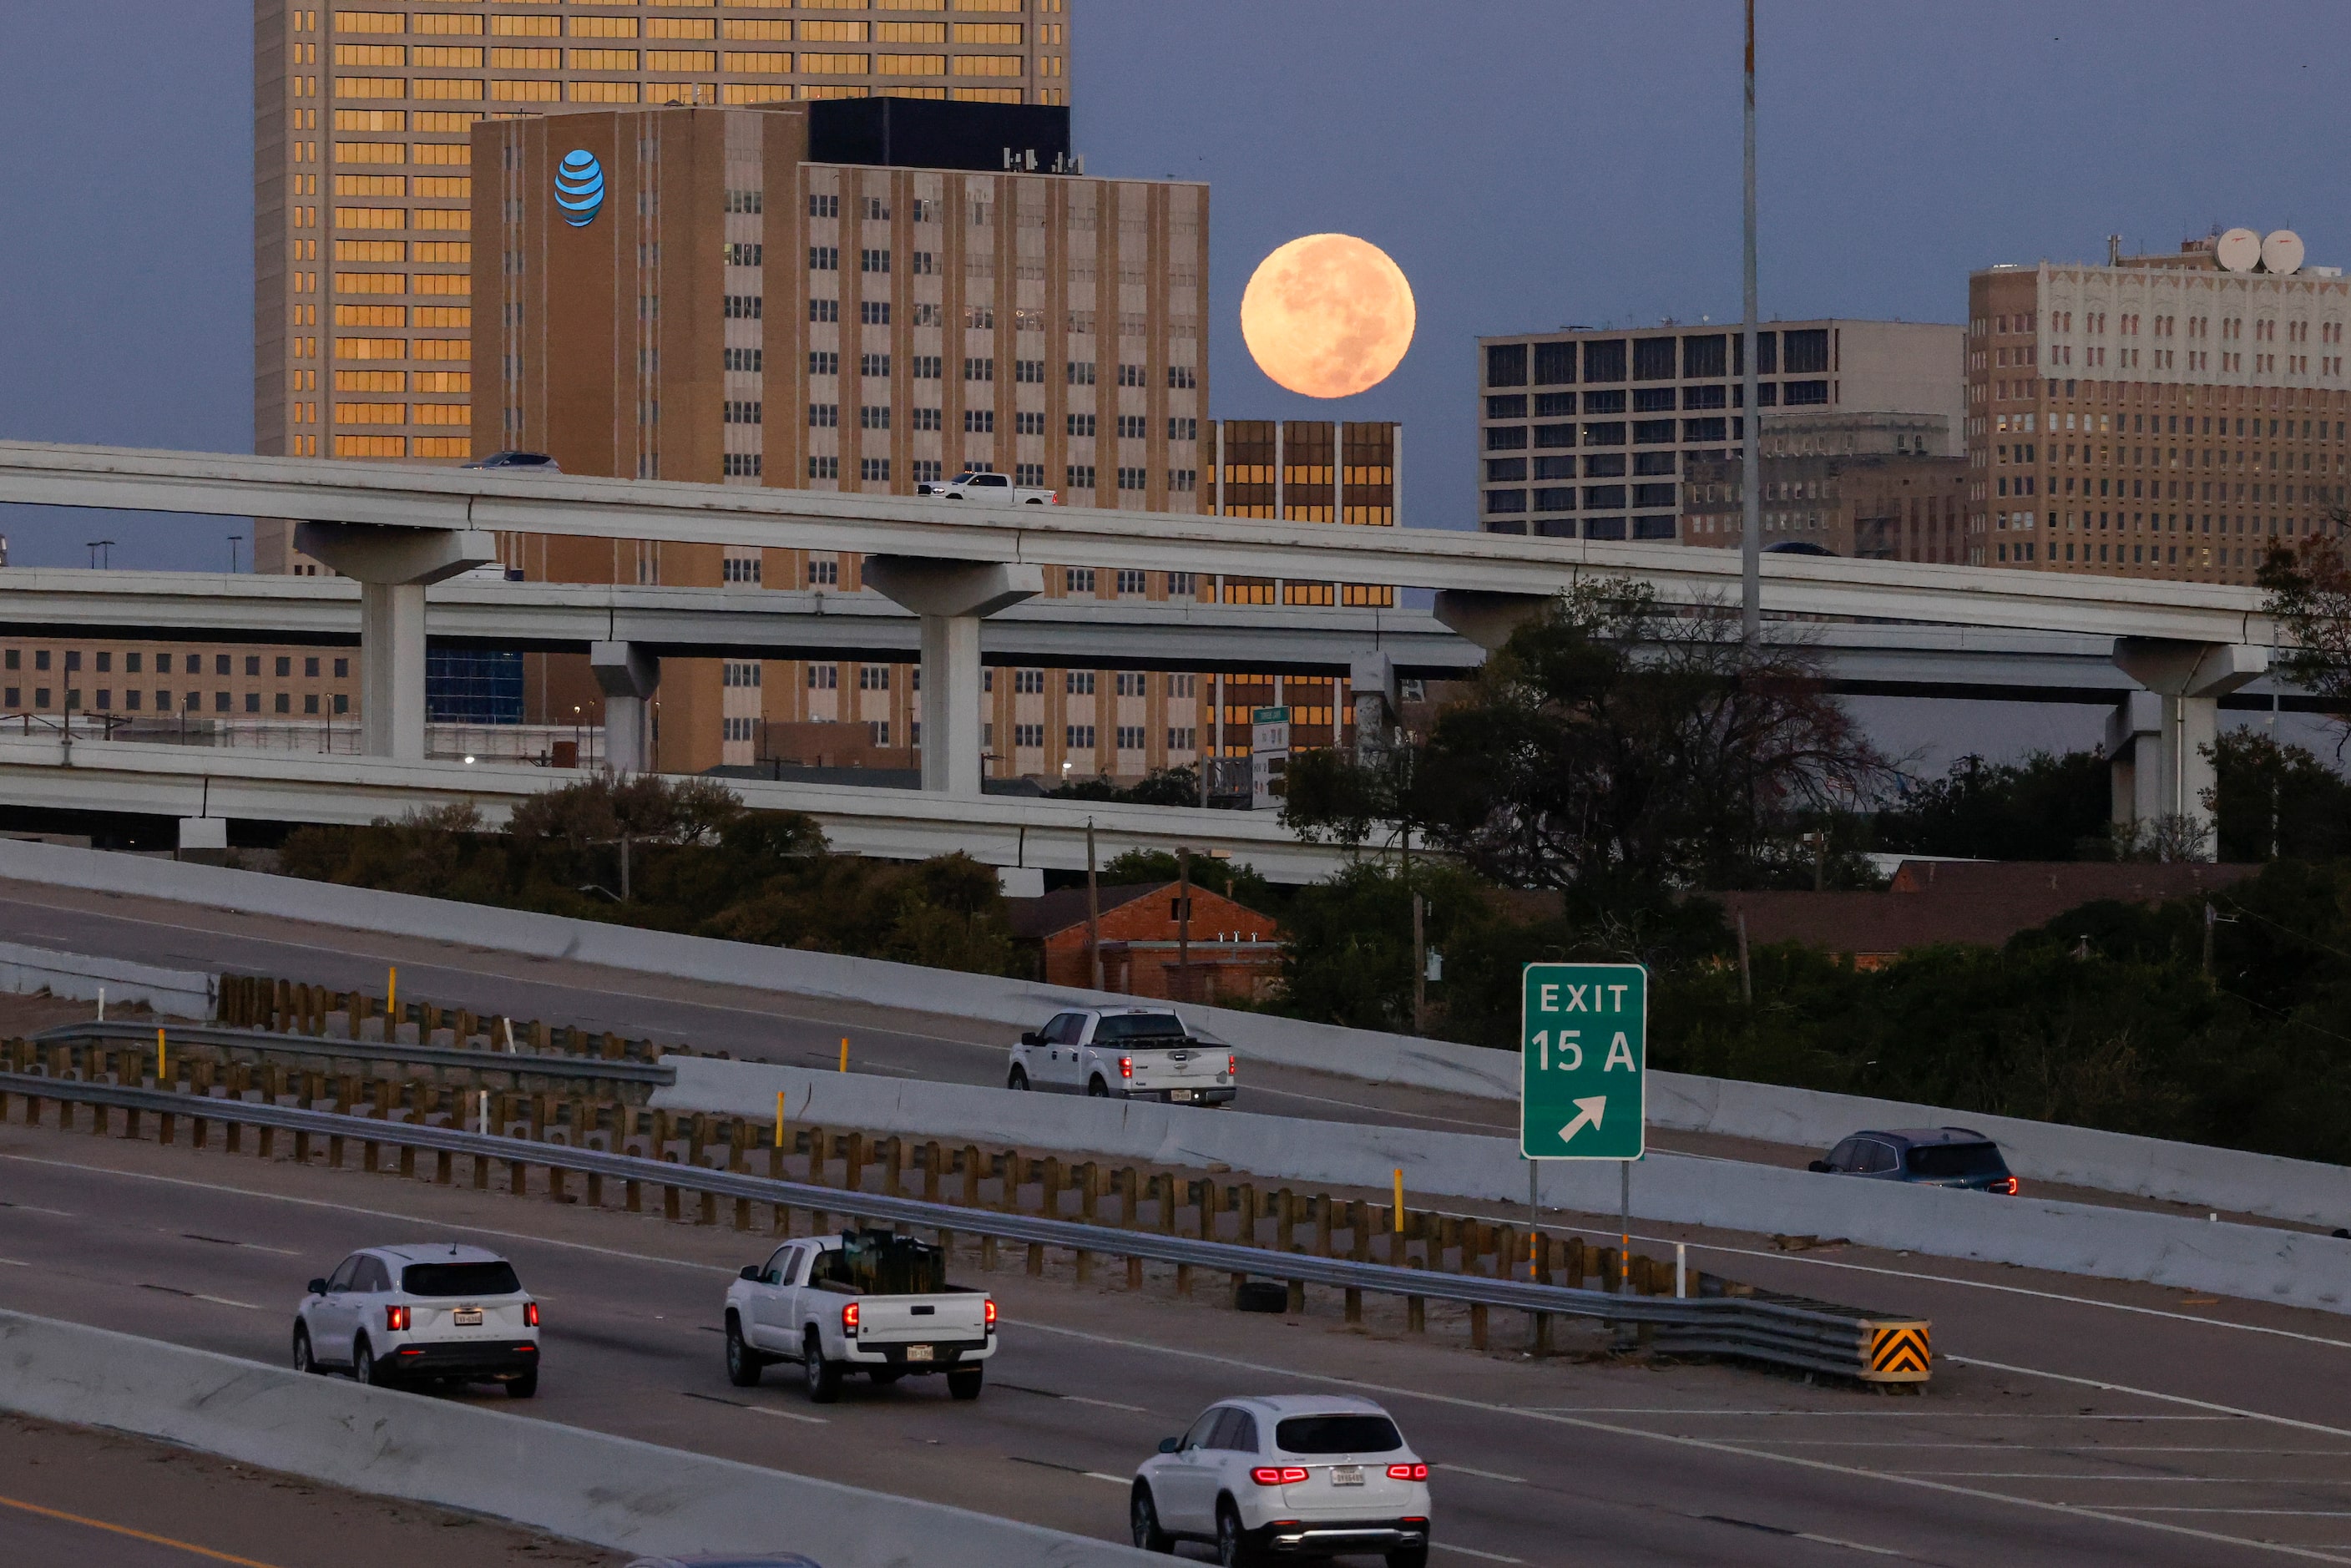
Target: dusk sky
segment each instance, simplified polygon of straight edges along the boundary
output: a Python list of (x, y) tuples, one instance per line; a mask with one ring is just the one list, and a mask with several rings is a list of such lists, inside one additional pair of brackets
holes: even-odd
[[(1395, 418), (1405, 423), (1405, 520), (1423, 528), (1471, 526), (1475, 336), (1557, 326), (1736, 317), (1739, 304), (1739, 6), (1731, 0), (1629, 5), (1300, 0), (1072, 0), (1077, 138), (1092, 174), (1205, 178), (1213, 187), (1212, 415)], [(2314, 264), (2351, 262), (2338, 172), (2351, 118), (2337, 65), (2351, 49), (2351, 7), (2338, 3), (1912, 5), (1763, 0), (1760, 54), (1763, 313), (1959, 319), (1969, 269), (1995, 262), (2101, 258), (2109, 232), (2131, 248), (2168, 248), (2219, 224), (2300, 230)], [(45, 0), (0, 9), (0, 436), (241, 451), (250, 444), (251, 15), (233, 0)], [(1334, 405), (1281, 392), (1250, 365), (1236, 315), (1251, 268), (1278, 244), (1322, 229), (1354, 233), (1387, 249), (1413, 281), (1420, 325), (1412, 350), (1388, 382)], [(16, 510), (4, 519), (15, 564), (84, 564), (88, 538), (113, 537), (116, 566), (222, 570), (228, 523)]]

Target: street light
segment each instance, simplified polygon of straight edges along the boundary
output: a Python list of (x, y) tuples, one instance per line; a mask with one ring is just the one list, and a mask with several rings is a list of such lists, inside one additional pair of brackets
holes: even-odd
[(232, 575), (238, 573), (238, 548), (244, 537), (241, 533), (232, 532), (226, 536), (230, 549), (231, 560), (230, 571)]
[(90, 566), (94, 570), (110, 567), (110, 548), (116, 541), (110, 538), (85, 542), (91, 554)]

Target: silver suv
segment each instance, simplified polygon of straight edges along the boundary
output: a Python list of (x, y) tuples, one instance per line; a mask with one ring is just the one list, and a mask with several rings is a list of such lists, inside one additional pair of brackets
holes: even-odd
[(293, 1365), (303, 1373), (348, 1368), (360, 1383), (390, 1385), (496, 1380), (512, 1397), (528, 1398), (536, 1393), (539, 1365), (539, 1309), (507, 1260), (482, 1249), (453, 1243), (372, 1248), (352, 1253), (328, 1278), (313, 1280), (297, 1310), (292, 1339)]

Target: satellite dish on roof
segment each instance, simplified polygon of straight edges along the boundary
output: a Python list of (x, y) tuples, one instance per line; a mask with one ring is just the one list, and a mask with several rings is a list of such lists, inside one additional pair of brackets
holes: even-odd
[(2304, 245), (2300, 236), (2293, 231), (2280, 229), (2268, 235), (2262, 243), (2261, 256), (2263, 269), (2271, 274), (2289, 275), (2300, 268), (2304, 257)]
[(2260, 237), (2248, 228), (2235, 227), (2223, 233), (2214, 244), (2214, 256), (2220, 268), (2235, 273), (2249, 273), (2261, 260), (2262, 248)]

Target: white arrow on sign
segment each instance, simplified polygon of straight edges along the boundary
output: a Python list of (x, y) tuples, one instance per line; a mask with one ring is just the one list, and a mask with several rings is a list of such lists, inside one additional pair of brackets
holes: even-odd
[(1570, 1142), (1578, 1132), (1587, 1125), (1598, 1130), (1602, 1124), (1607, 1102), (1605, 1096), (1575, 1099), (1573, 1103), (1578, 1107), (1578, 1115), (1562, 1129), (1560, 1134), (1562, 1142)]

